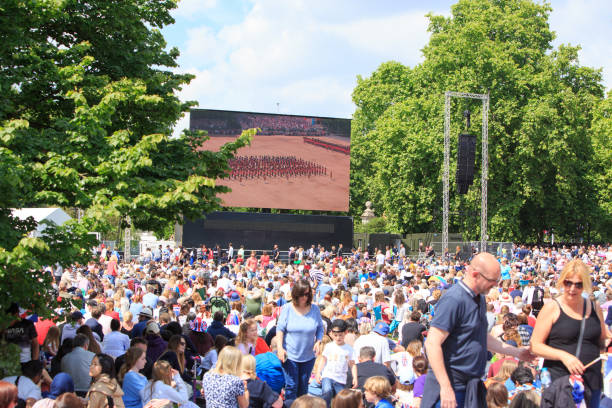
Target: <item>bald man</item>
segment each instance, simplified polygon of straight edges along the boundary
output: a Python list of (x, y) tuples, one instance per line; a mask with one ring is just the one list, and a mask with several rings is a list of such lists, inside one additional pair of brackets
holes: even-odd
[(491, 289), (499, 284), (501, 271), (499, 263), (493, 255), (486, 253), (481, 253), (475, 256), (466, 270), (464, 279), (451, 287), (439, 300), (425, 344), (430, 370), (427, 376), (421, 407), (463, 408), (468, 384), (472, 380), (480, 378), (484, 375), (487, 361), (487, 350), (511, 356), (527, 361), (532, 361), (535, 357), (526, 349), (519, 349), (503, 343), (487, 333), (486, 303), (485, 296)]

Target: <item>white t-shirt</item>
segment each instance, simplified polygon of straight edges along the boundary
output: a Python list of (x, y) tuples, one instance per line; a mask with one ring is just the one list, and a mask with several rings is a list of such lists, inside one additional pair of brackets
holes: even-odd
[(291, 288), (289, 284), (287, 283), (280, 287), (280, 291), (282, 292), (285, 297), (287, 297), (288, 293), (292, 292), (291, 291)]
[(218, 288), (222, 288), (225, 292), (228, 292), (230, 290), (231, 286), (231, 282), (228, 278), (224, 277), (223, 277), (218, 280), (217, 285)]
[(408, 303), (404, 303), (404, 304), (398, 307), (397, 312), (395, 315), (394, 320), (400, 322), (404, 321), (404, 317), (406, 313), (410, 312), (409, 307), (410, 309), (410, 305)]
[(379, 265), (384, 265), (385, 261), (385, 255), (384, 255), (381, 253), (380, 253), (376, 255), (376, 264)]
[(415, 378), (412, 363), (413, 359), (411, 355), (407, 352), (399, 352), (391, 355), (391, 359), (392, 361), (391, 366), (394, 372), (399, 379), (403, 383), (414, 381)]
[(355, 343), (353, 344), (354, 354), (354, 360), (359, 362), (359, 354), (362, 347), (367, 346), (374, 347), (376, 354), (373, 362), (382, 363), (380, 364), (391, 361), (390, 354), (389, 344), (386, 338), (376, 333), (373, 332), (369, 334), (361, 336), (355, 340)]
[(349, 361), (354, 361), (353, 356), (353, 349), (349, 344), (337, 345), (334, 341), (326, 345), (322, 354), (326, 359), (326, 364), (322, 371), (321, 377), (325, 378), (329, 378), (341, 384), (346, 384), (347, 376), (349, 365)]

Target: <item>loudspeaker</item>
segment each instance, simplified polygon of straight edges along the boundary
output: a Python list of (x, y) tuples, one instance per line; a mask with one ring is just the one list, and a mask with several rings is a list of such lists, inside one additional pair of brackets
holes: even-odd
[(471, 134), (460, 134), (459, 137), (457, 161), (456, 181), (457, 185), (458, 194), (466, 194), (469, 188), (469, 186), (473, 184), (475, 156), (476, 136)]

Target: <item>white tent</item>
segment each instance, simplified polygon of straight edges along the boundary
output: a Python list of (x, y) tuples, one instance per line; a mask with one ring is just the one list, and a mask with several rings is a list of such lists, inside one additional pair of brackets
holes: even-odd
[(21, 209), (13, 209), (12, 214), (16, 217), (23, 220), (31, 216), (38, 224), (37, 229), (31, 233), (31, 236), (36, 237), (40, 237), (46, 226), (40, 222), (44, 220), (53, 222), (58, 225), (62, 225), (71, 218), (67, 213), (60, 208), (23, 208)]

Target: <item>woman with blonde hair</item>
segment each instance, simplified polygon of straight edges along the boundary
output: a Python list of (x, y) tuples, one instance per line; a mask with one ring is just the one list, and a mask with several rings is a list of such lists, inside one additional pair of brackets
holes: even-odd
[(133, 317), (132, 313), (128, 310), (123, 313), (120, 332), (127, 335), (131, 337), (131, 333), (134, 326)]
[(240, 408), (247, 408), (249, 404), (249, 395), (246, 382), (240, 379), (241, 374), (242, 354), (238, 348), (231, 346), (226, 346), (221, 351), (218, 356), (217, 362), (215, 367), (204, 375), (202, 382), (203, 392), (207, 406), (211, 407)]
[(242, 379), (247, 381), (247, 389), (249, 393), (249, 408), (261, 408), (266, 407), (279, 408), (283, 408), (283, 401), (279, 394), (274, 391), (267, 383), (257, 378), (256, 369), (256, 358), (249, 354), (242, 356)]
[(177, 371), (173, 369), (167, 361), (162, 360), (158, 360), (154, 365), (152, 374), (152, 378), (144, 389), (143, 394), (143, 403), (146, 404), (153, 399), (166, 399), (173, 403), (178, 404), (183, 408), (194, 408), (198, 406), (189, 400), (188, 388)]
[(244, 354), (255, 355), (255, 351), (258, 334), (257, 327), (257, 322), (253, 319), (247, 319), (241, 323), (239, 327), (239, 331), (236, 338), (236, 347)]
[[(536, 322), (530, 342), (531, 351), (535, 354), (544, 358), (544, 365), (550, 373), (553, 381), (566, 375), (582, 375), (585, 387), (590, 391), (590, 398), (587, 402), (588, 407), (598, 407), (603, 383), (601, 360), (594, 364), (585, 370), (585, 365), (599, 357), (601, 347), (606, 346), (610, 335), (602, 315), (601, 309), (598, 303), (584, 298), (583, 293), (591, 295), (591, 269), (578, 258), (567, 263), (563, 269), (557, 282), (557, 288), (561, 291), (561, 295), (552, 302), (544, 304)], [(582, 322), (584, 318), (584, 327), (581, 344), (576, 341), (580, 336)]]
[[(496, 375), (487, 379), (484, 383), (485, 387), (489, 388), (491, 384), (495, 383), (499, 383), (506, 384), (512, 373), (518, 366), (518, 361), (511, 359), (507, 359), (502, 362), (500, 367)], [(515, 387), (511, 381), (508, 385), (512, 384), (512, 387)]]

